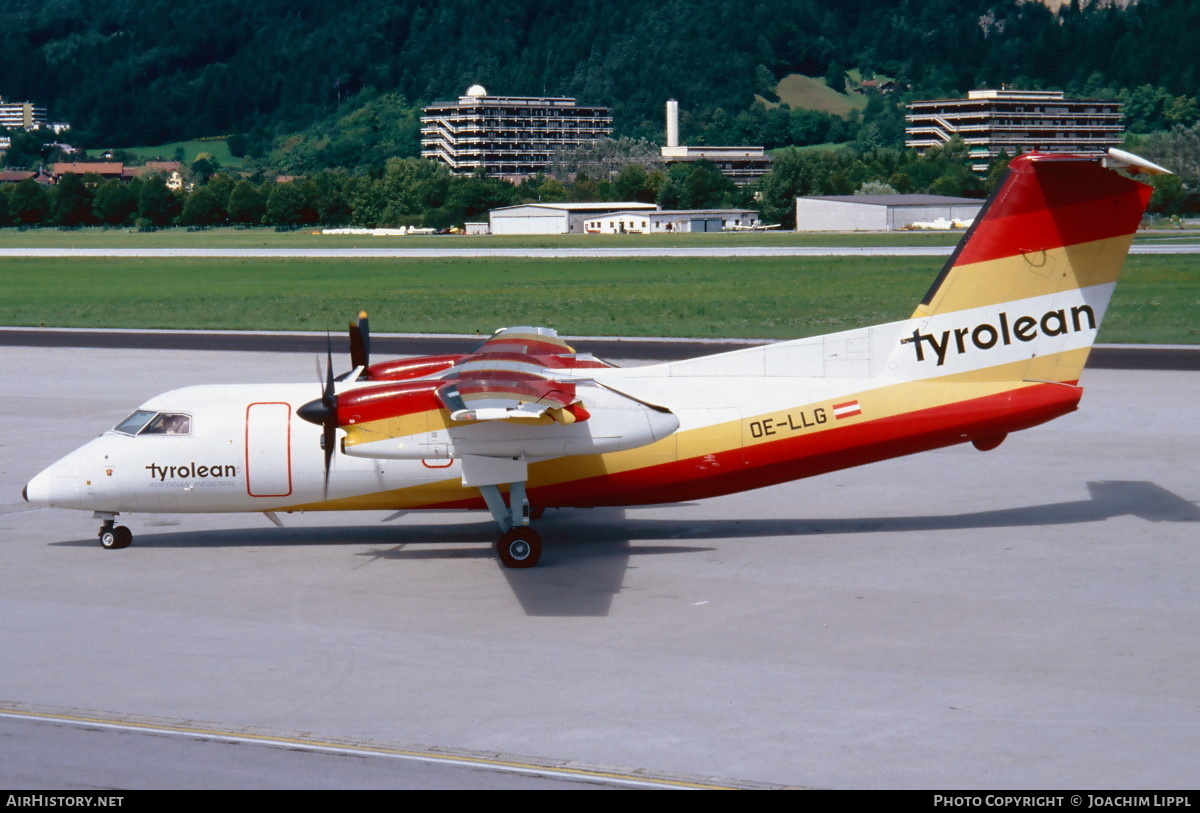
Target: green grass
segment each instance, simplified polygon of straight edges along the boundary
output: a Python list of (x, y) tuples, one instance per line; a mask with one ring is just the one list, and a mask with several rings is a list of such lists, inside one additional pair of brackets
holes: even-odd
[[(816, 110), (844, 117), (853, 110), (860, 110), (865, 108), (867, 100), (863, 95), (839, 93), (828, 86), (823, 78), (804, 76), (800, 74), (790, 74), (779, 81), (776, 87), (776, 93), (782, 103), (794, 109), (803, 109)], [(769, 107), (774, 107), (779, 105), (762, 100)]]
[[(104, 328), (109, 327), (300, 330), (339, 330), (360, 306), (369, 310), (376, 332), (487, 333), (504, 325), (537, 324), (556, 328), (565, 335), (597, 335), (789, 338), (832, 332), (907, 317), (934, 278), (940, 263), (936, 258), (877, 258), (599, 259), (543, 260), (507, 259), (450, 260), (76, 259), (0, 259), (0, 324)], [(1200, 343), (1200, 258), (1181, 256), (1132, 257), (1100, 335), (1101, 342)]]
[(225, 137), (214, 139), (200, 139), (170, 143), (156, 146), (136, 147), (126, 147), (122, 149), (138, 156), (144, 160), (174, 160), (176, 149), (182, 148), (184, 152), (184, 165), (190, 165), (202, 153), (208, 153), (218, 160), (222, 167), (238, 169), (242, 167), (245, 159), (232, 156), (230, 152)]
[(244, 229), (222, 228), (196, 232), (177, 227), (143, 234), (130, 229), (85, 228), (73, 232), (50, 228), (21, 231), (15, 228), (0, 228), (0, 248), (437, 248), (530, 248), (769, 246), (928, 246), (953, 245), (961, 238), (962, 232), (949, 233), (908, 232), (855, 234), (803, 233), (784, 231), (740, 233), (621, 235), (460, 236), (444, 235), (381, 237), (318, 234), (316, 228), (283, 233), (267, 228)]
[[(269, 228), (238, 229), (220, 228), (190, 233), (186, 228), (170, 228), (144, 233), (129, 229), (86, 228), (72, 231), (49, 228), (22, 230), (0, 227), (0, 248), (465, 248), (601, 248), (751, 246), (783, 247), (800, 246), (876, 247), (893, 246), (953, 246), (962, 238), (963, 231), (936, 232), (800, 233), (785, 231), (697, 234), (477, 236), (424, 235), (397, 237), (373, 237), (342, 235), (320, 235), (315, 228), (281, 233)], [(1182, 243), (1200, 241), (1200, 231), (1184, 229), (1137, 233), (1135, 241)]]

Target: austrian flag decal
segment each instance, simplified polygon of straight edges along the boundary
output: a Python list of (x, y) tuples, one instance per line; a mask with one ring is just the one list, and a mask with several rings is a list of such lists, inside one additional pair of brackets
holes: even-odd
[(856, 416), (861, 414), (861, 409), (858, 400), (833, 405), (832, 409), (835, 418), (840, 419)]

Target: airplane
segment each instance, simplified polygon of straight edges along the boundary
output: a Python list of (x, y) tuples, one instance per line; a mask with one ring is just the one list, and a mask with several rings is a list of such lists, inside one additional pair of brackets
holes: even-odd
[(726, 231), (761, 231), (772, 230), (781, 228), (781, 224), (775, 224), (732, 225), (724, 227)]
[(189, 386), (153, 397), (113, 428), (37, 474), (22, 491), (31, 504), (93, 511), (103, 548), (120, 549), (132, 543), (132, 531), (114, 522), (120, 512), (261, 512), (278, 525), (278, 512), (487, 508), (500, 531), (495, 550), (504, 566), (522, 569), (537, 564), (543, 545), (531, 522), (547, 507), (626, 506), (688, 501), (752, 489), (960, 443), (991, 451), (1009, 435), (1074, 411), (1082, 395), (1079, 379), (1152, 189), (1128, 175), (1169, 172), (1130, 153), (1111, 149), (1104, 157), (1029, 152), (1017, 158), (912, 314), (905, 320), (679, 361), (624, 368), (576, 351), (550, 328), (520, 327), (502, 329), (466, 353), (370, 363), (366, 313), (350, 326), (352, 371), (336, 378), (327, 352), (324, 383)]

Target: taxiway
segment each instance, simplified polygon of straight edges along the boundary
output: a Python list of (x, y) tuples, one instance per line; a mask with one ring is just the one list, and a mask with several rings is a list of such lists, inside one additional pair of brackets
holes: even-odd
[[(1011, 437), (992, 453), (957, 447), (729, 497), (676, 506), (548, 512), (539, 525), (547, 548), (537, 569), (507, 572), (493, 559), (491, 520), (482, 514), (317, 514), (286, 516), (281, 530), (259, 515), (122, 515), (136, 539), (126, 551), (102, 551), (87, 513), (33, 508), (20, 501), (21, 486), (41, 468), (111, 426), (151, 395), (186, 384), (314, 378), (310, 354), (1, 347), (0, 454), (0, 710), (131, 724), (135, 736), (94, 725), (95, 737), (114, 737), (102, 775), (115, 787), (156, 787), (153, 766), (171, 758), (161, 736), (135, 733), (146, 722), (221, 735), (249, 734), (595, 770), (623, 775), (826, 788), (1184, 788), (1194, 786), (1200, 724), (1195, 675), (1200, 674), (1200, 556), (1199, 377), (1195, 372), (1088, 370), (1080, 412)], [(94, 752), (57, 729), (32, 739), (37, 750), (18, 763), (0, 749), (0, 786), (64, 787), (103, 783), (80, 768)], [(227, 787), (379, 786), (379, 765), (350, 777), (298, 745), (261, 760), (226, 757), (245, 768)], [(212, 750), (200, 749), (172, 762), (171, 787), (213, 786)], [(418, 776), (407, 786), (456, 786), (456, 778)], [(0, 747), (28, 752), (26, 740), (9, 735)]]

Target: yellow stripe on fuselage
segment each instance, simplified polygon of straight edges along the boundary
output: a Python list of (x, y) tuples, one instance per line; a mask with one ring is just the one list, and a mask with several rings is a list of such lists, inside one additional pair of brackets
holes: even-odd
[[(677, 432), (662, 441), (626, 451), (594, 455), (564, 457), (530, 464), (527, 487), (535, 488), (627, 472), (664, 463), (703, 457), (768, 443), (805, 432), (819, 432), (884, 419), (1013, 391), (1049, 381), (1073, 381), (1030, 374), (1035, 371), (1081, 366), (1088, 348), (990, 367), (914, 381), (895, 382), (844, 393), (828, 399)], [(464, 488), (456, 477), (410, 487), (339, 499), (294, 506), (287, 510), (392, 510), (454, 502), (478, 496), (475, 488)], [(817, 409), (825, 410), (827, 420), (806, 426), (802, 417), (787, 423), (787, 434), (755, 432), (753, 425), (789, 413), (811, 415)], [(832, 404), (850, 400), (858, 400), (862, 414), (838, 420), (833, 417)], [(780, 379), (780, 384), (804, 392), (803, 379)]]

